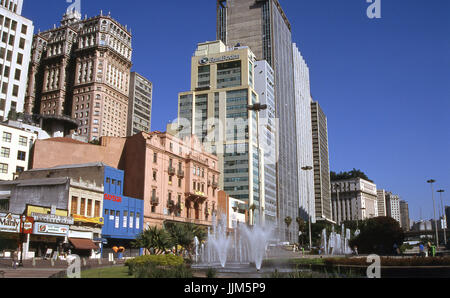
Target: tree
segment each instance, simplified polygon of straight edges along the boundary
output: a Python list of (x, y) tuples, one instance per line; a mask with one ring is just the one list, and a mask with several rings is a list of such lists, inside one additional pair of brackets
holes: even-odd
[(160, 229), (155, 226), (144, 231), (138, 236), (136, 240), (133, 244), (134, 247), (139, 248), (144, 248), (152, 252), (157, 255), (161, 254), (165, 252), (169, 249), (173, 247), (174, 242), (170, 234), (164, 229)]
[(379, 217), (375, 218), (369, 219), (361, 223), (360, 228), (361, 233), (349, 242), (352, 247), (357, 246), (359, 251), (364, 254), (369, 254), (374, 253), (382, 255), (385, 254), (392, 254), (394, 245), (399, 247), (403, 244), (404, 238), (404, 232), (397, 221), (389, 217)]
[(174, 244), (176, 248), (176, 252), (178, 255), (178, 246), (180, 246), (187, 251), (191, 255), (193, 254), (195, 247), (194, 240), (196, 236), (200, 242), (206, 240), (206, 236), (207, 234), (204, 228), (203, 228), (191, 223), (166, 223), (165, 225), (169, 234), (170, 234)]
[(354, 168), (352, 171), (348, 172), (341, 172), (338, 174), (335, 172), (331, 171), (330, 174), (331, 181), (336, 181), (352, 179), (359, 178), (366, 180), (370, 182), (374, 182), (371, 180), (370, 180), (366, 174), (360, 170), (358, 170)]
[(293, 219), (292, 221), (292, 218), (289, 216), (285, 218), (285, 222), (287, 226), (288, 229), (292, 223)]

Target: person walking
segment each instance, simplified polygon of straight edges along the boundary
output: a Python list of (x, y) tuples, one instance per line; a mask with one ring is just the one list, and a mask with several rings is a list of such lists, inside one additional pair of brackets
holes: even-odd
[(422, 242), (419, 246), (419, 256), (421, 257), (425, 257), (425, 248)]

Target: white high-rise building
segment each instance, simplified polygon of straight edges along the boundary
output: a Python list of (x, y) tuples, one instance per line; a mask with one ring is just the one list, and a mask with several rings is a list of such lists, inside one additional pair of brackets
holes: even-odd
[(400, 204), (400, 198), (398, 195), (394, 195), (391, 193), (387, 193), (386, 197), (388, 198), (386, 199), (387, 205), (387, 215), (392, 218), (401, 223)]
[(299, 194), (300, 198), (299, 206), (301, 211), (301, 215), (307, 219), (311, 215), (312, 223), (316, 223), (315, 202), (314, 177), (314, 172), (301, 170), (304, 167), (314, 167), (312, 136), (312, 121), (311, 104), (312, 100), (310, 86), (310, 80), (309, 69), (295, 43), (293, 45), (294, 82), (295, 92), (295, 110), (297, 138), (298, 174)]
[(26, 89), (32, 41), (34, 28), (32, 21), (21, 16), (23, 0), (2, 0), (0, 3), (0, 94), (0, 119), (4, 120), (7, 118), (10, 111), (23, 112), (24, 101)]
[(271, 66), (264, 60), (255, 62), (254, 72), (255, 80), (255, 90), (258, 94), (260, 103), (267, 105), (267, 109), (260, 112), (259, 137), (260, 146), (264, 154), (264, 176), (265, 198), (264, 222), (268, 224), (277, 224), (277, 185), (276, 164), (278, 159), (277, 148), (277, 126), (275, 105), (274, 76), (274, 72)]

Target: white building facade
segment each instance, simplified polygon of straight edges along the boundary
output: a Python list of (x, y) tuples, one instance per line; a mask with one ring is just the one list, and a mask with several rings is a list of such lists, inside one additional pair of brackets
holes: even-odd
[(398, 195), (394, 195), (391, 193), (387, 193), (387, 215), (392, 218), (401, 223), (400, 203), (401, 200), (399, 196)]
[(301, 170), (304, 167), (314, 167), (313, 150), (312, 121), (311, 104), (312, 100), (310, 86), (310, 80), (309, 69), (306, 63), (296, 45), (297, 44), (293, 44), (294, 83), (295, 91), (295, 110), (297, 137), (298, 175), (299, 193), (299, 207), (301, 212), (301, 216), (307, 218), (311, 217), (312, 222), (316, 223), (315, 201), (314, 172)]
[(277, 225), (277, 181), (276, 166), (278, 158), (277, 149), (277, 123), (275, 105), (274, 76), (274, 72), (271, 66), (264, 60), (260, 61), (256, 61), (254, 69), (255, 75), (255, 90), (258, 94), (260, 103), (267, 105), (267, 109), (260, 112), (259, 119), (259, 137), (260, 147), (264, 153), (263, 157), (264, 161), (264, 175), (265, 201), (265, 208), (263, 212), (263, 222), (269, 225)]
[(377, 189), (375, 184), (369, 181), (359, 178), (351, 179), (332, 182), (332, 198), (333, 220), (339, 225), (346, 221), (350, 221), (363, 220), (378, 217), (378, 208)]
[(383, 217), (387, 216), (386, 195), (386, 191), (384, 190), (377, 190), (378, 209), (378, 215)]
[(38, 133), (10, 126), (4, 124), (0, 124), (0, 181), (5, 181), (14, 180), (17, 175), (24, 171), (28, 170), (30, 154), (31, 149), (34, 143), (38, 138)]
[(21, 16), (23, 0), (7, 0), (0, 2), (0, 31), (1, 35), (0, 40), (0, 119), (6, 120), (10, 111), (23, 112), (25, 94), (26, 90), (31, 48), (34, 29), (32, 21)]

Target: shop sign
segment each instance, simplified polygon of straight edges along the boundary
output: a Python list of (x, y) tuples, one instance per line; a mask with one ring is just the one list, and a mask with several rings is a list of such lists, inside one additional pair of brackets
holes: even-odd
[(69, 228), (69, 226), (64, 225), (60, 225), (45, 223), (35, 223), (34, 232), (34, 234), (40, 235), (61, 236), (68, 236)]
[(33, 213), (31, 214), (35, 221), (42, 222), (57, 224), (69, 225), (73, 225), (74, 223), (74, 219), (70, 217), (60, 216), (59, 215), (45, 214)]
[(90, 223), (101, 225), (104, 225), (104, 218), (102, 217), (94, 218), (90, 218), (83, 216), (77, 215), (73, 215), (74, 220), (75, 222)]
[(104, 200), (108, 200), (109, 201), (121, 203), (122, 202), (122, 198), (120, 197), (108, 194), (104, 194)]
[(0, 213), (0, 232), (19, 233), (20, 231), (20, 224), (21, 222), (20, 215), (11, 214), (11, 213), (6, 214), (4, 213)]
[(24, 221), (22, 224), (21, 233), (26, 234), (32, 234), (33, 232), (34, 222), (34, 218), (32, 217), (26, 217), (25, 223)]

